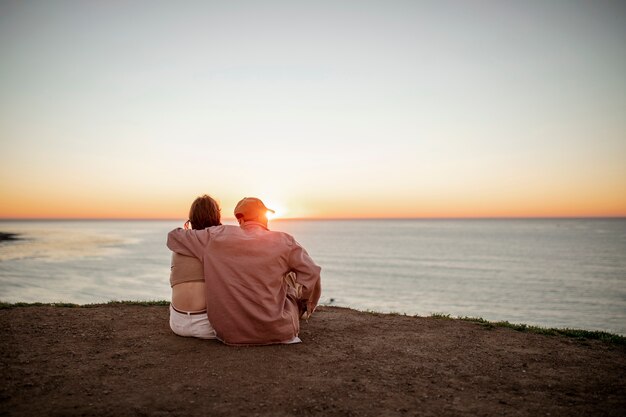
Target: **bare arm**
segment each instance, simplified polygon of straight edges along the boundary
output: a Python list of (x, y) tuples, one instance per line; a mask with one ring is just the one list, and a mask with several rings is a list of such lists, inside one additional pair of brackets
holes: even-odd
[(171, 250), (182, 255), (191, 256), (201, 259), (203, 258), (203, 251), (209, 241), (210, 237), (208, 230), (185, 230), (181, 228), (177, 228), (168, 233), (167, 243), (167, 247)]

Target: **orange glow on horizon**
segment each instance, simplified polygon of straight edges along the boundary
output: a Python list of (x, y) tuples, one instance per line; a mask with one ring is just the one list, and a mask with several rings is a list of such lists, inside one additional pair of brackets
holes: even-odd
[[(410, 207), (399, 207), (392, 204), (387, 208), (375, 207), (358, 210), (354, 210), (351, 205), (330, 207), (326, 205), (310, 206), (308, 210), (296, 211), (287, 211), (276, 206), (272, 206), (276, 213), (268, 212), (268, 220), (311, 219), (430, 218), (523, 218), (578, 217), (626, 217), (626, 207), (617, 205), (607, 206), (603, 208), (588, 204), (582, 205), (554, 204), (542, 206), (535, 204), (529, 204), (522, 206), (486, 206), (478, 204), (448, 205), (428, 203)], [(0, 209), (0, 219), (186, 219), (188, 207), (185, 200), (182, 204), (153, 206), (139, 205), (119, 205), (103, 206), (85, 204), (77, 205), (49, 203), (45, 206), (5, 205)], [(226, 220), (234, 219), (230, 209), (222, 207), (222, 217)]]
[[(275, 214), (267, 217), (272, 220), (293, 219), (355, 219), (378, 218), (479, 218), (596, 217), (626, 217), (626, 193), (614, 192), (616, 187), (608, 186), (584, 192), (569, 190), (556, 191), (535, 189), (524, 194), (511, 191), (507, 194), (500, 192), (471, 193), (453, 192), (436, 194), (425, 192), (408, 196), (398, 192), (379, 194), (374, 198), (364, 193), (345, 195), (329, 190), (326, 196), (320, 193), (294, 194), (285, 193), (265, 197), (262, 193), (257, 194), (269, 208), (275, 210)], [(6, 187), (0, 198), (0, 219), (186, 219), (190, 205), (198, 194), (193, 194), (186, 190), (159, 194), (154, 192), (134, 193), (130, 190), (104, 193), (105, 190), (84, 190), (76, 192), (68, 189), (58, 190), (13, 188)], [(234, 219), (232, 211), (242, 194), (231, 194), (218, 201), (222, 209), (222, 219)]]

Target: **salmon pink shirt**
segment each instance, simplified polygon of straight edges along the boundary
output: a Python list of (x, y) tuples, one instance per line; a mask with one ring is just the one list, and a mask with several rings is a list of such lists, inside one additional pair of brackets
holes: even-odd
[(205, 282), (208, 319), (216, 331), (218, 339), (228, 344), (239, 345), (270, 344), (287, 342), (299, 335), (299, 306), (284, 278), (287, 273), (295, 271), (297, 283), (302, 285), (301, 299), (306, 305), (307, 313), (313, 313), (321, 294), (320, 274), (321, 268), (315, 264), (304, 248), (290, 235), (286, 233), (268, 230), (262, 223), (247, 222), (242, 226), (220, 225), (201, 230), (186, 230), (179, 228), (169, 232), (167, 243), (169, 249), (179, 254), (196, 257), (202, 261)]

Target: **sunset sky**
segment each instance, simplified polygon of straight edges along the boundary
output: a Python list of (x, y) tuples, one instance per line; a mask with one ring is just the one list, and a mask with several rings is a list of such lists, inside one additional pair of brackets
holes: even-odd
[(227, 218), (243, 196), (259, 196), (282, 217), (419, 217), (626, 216), (626, 3), (617, 1), (189, 1), (4, 1), (0, 1), (0, 218), (183, 218), (196, 195), (207, 193), (219, 199)]

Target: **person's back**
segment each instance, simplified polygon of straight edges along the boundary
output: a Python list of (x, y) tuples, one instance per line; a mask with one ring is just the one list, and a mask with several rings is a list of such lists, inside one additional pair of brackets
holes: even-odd
[(301, 246), (289, 234), (267, 230), (266, 221), (241, 221), (241, 226), (217, 226), (202, 230), (186, 231), (182, 229), (173, 230), (168, 236), (168, 247), (175, 252), (202, 259), (206, 278), (206, 294), (209, 319), (216, 331), (219, 339), (229, 344), (258, 344), (287, 343), (298, 336), (300, 310), (284, 277), (290, 272), (295, 272), (297, 283), (302, 285), (302, 296), (309, 314), (315, 309), (321, 293), (320, 278), (320, 269)]
[[(175, 334), (182, 336), (212, 339), (216, 338), (215, 331), (208, 320), (206, 304), (206, 292), (204, 278), (204, 269), (202, 263), (196, 257), (186, 256), (173, 252), (171, 257), (170, 280), (171, 292), (172, 290), (170, 309), (170, 327)], [(184, 227), (199, 230), (212, 226), (220, 225), (220, 211), (218, 203), (208, 195), (204, 195), (195, 199), (190, 208), (188, 219)]]
[(206, 310), (205, 288), (203, 266), (198, 258), (183, 255), (173, 252), (171, 257), (170, 280), (170, 285), (172, 289), (171, 304), (176, 311), (185, 312), (193, 312)]

